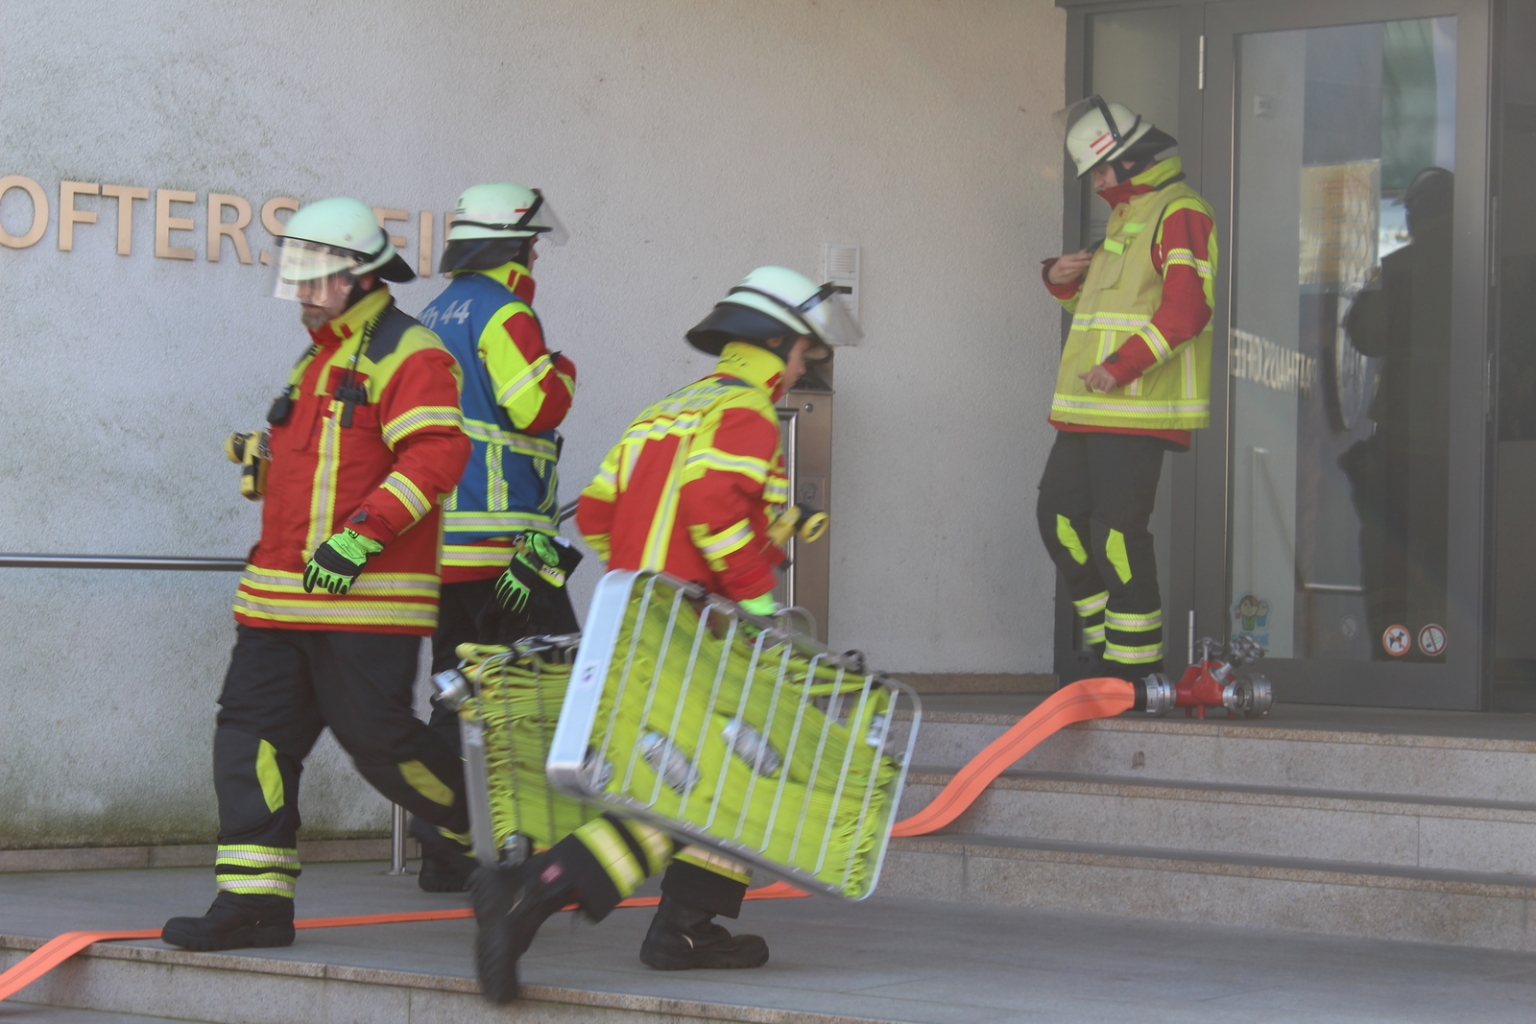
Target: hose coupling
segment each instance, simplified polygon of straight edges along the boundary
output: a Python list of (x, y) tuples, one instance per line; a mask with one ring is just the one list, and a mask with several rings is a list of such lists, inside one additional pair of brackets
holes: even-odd
[(1269, 680), (1263, 675), (1255, 674), (1245, 679), (1238, 679), (1225, 685), (1222, 692), (1223, 706), (1232, 714), (1247, 718), (1261, 717), (1272, 709), (1274, 702), (1272, 686)]
[(1138, 682), (1133, 682), (1135, 693), (1134, 711), (1143, 711), (1152, 715), (1165, 715), (1174, 708), (1177, 697), (1175, 687), (1165, 674), (1153, 673)]
[(466, 699), (472, 695), (470, 684), (464, 675), (456, 669), (448, 669), (432, 675), (432, 681), (436, 690), (435, 702), (452, 711), (457, 711)]

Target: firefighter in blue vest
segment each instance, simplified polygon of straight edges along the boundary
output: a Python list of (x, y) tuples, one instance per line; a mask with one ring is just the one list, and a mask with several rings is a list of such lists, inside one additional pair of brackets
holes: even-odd
[[(457, 666), (456, 646), (466, 642), (507, 642), (526, 635), (563, 634), (580, 630), (563, 583), (582, 556), (558, 535), (557, 463), (561, 439), (556, 429), (571, 409), (577, 369), (563, 354), (548, 351), (540, 322), (532, 307), (535, 283), (531, 274), (540, 244), (562, 245), (568, 236), (540, 190), (505, 182), (475, 185), (460, 195), (440, 267), (452, 282), (421, 314), (459, 363), (463, 374), (462, 411), (473, 452), (456, 490), (444, 501), (441, 609), (433, 644), (433, 673)], [(476, 864), (469, 850), (469, 836), (451, 835), (417, 820), (410, 827), (424, 850), (419, 887), (432, 892), (464, 891)], [(457, 745), (457, 717), (441, 708), (433, 715), (434, 726)]]

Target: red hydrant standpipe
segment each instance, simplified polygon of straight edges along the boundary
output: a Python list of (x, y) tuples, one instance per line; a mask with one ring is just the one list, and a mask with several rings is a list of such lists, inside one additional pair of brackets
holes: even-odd
[(1186, 716), (1204, 719), (1207, 707), (1224, 707), (1228, 718), (1255, 718), (1267, 714), (1274, 704), (1272, 685), (1264, 675), (1253, 673), (1241, 678), (1235, 674), (1236, 667), (1263, 657), (1264, 650), (1249, 637), (1240, 635), (1231, 642), (1228, 661), (1220, 660), (1222, 646), (1208, 638), (1199, 641), (1200, 661), (1188, 667), (1176, 684), (1163, 675), (1153, 674), (1134, 684), (1138, 693), (1135, 709), (1156, 715), (1164, 715), (1176, 707), (1184, 707)]

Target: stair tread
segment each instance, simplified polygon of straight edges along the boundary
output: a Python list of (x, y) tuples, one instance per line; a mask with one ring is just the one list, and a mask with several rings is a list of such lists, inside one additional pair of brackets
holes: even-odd
[[(1192, 793), (1220, 793), (1329, 801), (1374, 803), (1469, 810), (1488, 810), (1536, 813), (1536, 802), (1504, 801), (1427, 795), (1326, 789), (1140, 777), (1106, 774), (1038, 771), (1009, 769), (998, 777), (1007, 789), (1010, 782), (1022, 789), (1034, 788), (1020, 783), (1054, 783), (1066, 786), (1099, 787), (1151, 790), (1174, 790)], [(913, 765), (908, 771), (907, 785), (946, 785), (959, 770), (948, 766)]]
[(893, 839), (900, 849), (920, 849), (925, 845), (943, 844), (1077, 854), (1092, 856), (1146, 860), (1179, 861), (1197, 864), (1302, 871), (1502, 888), (1519, 891), (1508, 893), (1519, 898), (1536, 898), (1536, 876), (1472, 872), (1369, 863), (1324, 860), (1294, 857), (1041, 839), (980, 834), (940, 832), (921, 837)]

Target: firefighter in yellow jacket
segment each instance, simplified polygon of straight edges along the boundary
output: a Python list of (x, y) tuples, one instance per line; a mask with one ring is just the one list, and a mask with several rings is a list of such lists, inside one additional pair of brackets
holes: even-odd
[(1093, 95), (1069, 112), (1066, 145), (1080, 176), (1091, 175), (1095, 191), (1112, 209), (1106, 236), (1098, 247), (1047, 261), (1043, 273), (1046, 287), (1074, 316), (1063, 352), (1049, 420), (1058, 432), (1040, 483), (1037, 511), (1042, 539), (1067, 581), (1087, 645), (1097, 658), (1086, 674), (1140, 677), (1163, 670), (1162, 610), (1149, 524), (1165, 452), (1188, 450), (1191, 431), (1208, 425), (1212, 307), (1217, 248), (1212, 207), (1187, 183), (1178, 156), (1159, 158), (1177, 142), (1125, 107)]
[[(793, 386), (810, 361), (828, 356), (828, 346), (856, 340), (858, 330), (831, 285), (820, 285), (785, 267), (763, 267), (754, 271), (686, 336), (693, 346), (720, 358), (713, 373), (648, 407), (627, 429), (579, 500), (577, 527), (611, 570), (660, 570), (700, 584), (763, 616), (777, 610), (772, 594), (783, 553), (767, 536), (773, 511), (789, 501), (774, 403)], [(746, 867), (700, 846), (680, 847), (662, 831), (613, 815), (603, 815), (513, 872), (485, 871), (473, 883), (478, 921), (477, 966), (483, 993), (496, 1002), (516, 995), (516, 964), (545, 918), (572, 901), (598, 921), (650, 875), (665, 870), (662, 901), (640, 950), (641, 961), (657, 969), (756, 968), (768, 960), (768, 945), (757, 935), (733, 935), (712, 918), (738, 916), (750, 875)]]

